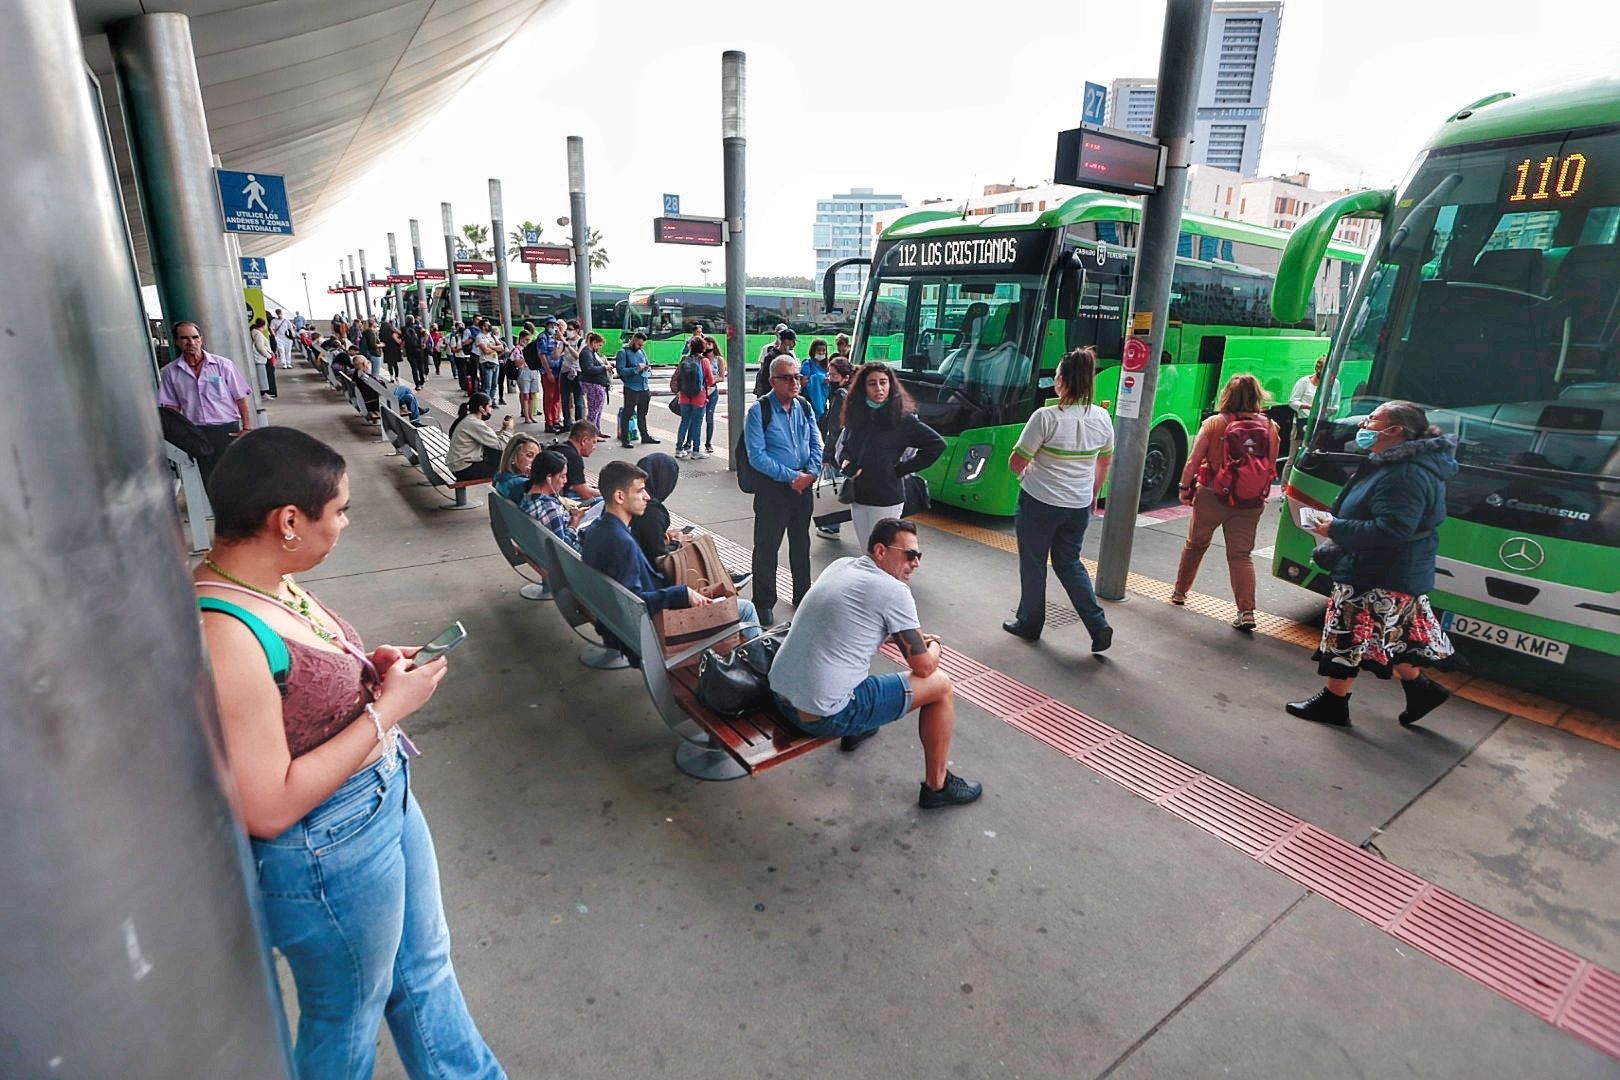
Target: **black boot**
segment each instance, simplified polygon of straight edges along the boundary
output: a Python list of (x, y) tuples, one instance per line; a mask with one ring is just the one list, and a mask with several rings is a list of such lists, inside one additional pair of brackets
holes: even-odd
[(1404, 726), (1412, 726), (1451, 697), (1449, 690), (1420, 673), (1417, 678), (1407, 681), (1403, 680), (1401, 684), (1405, 695), (1407, 707), (1398, 717), (1400, 723)]
[(1286, 703), (1285, 708), (1289, 714), (1303, 719), (1335, 726), (1343, 726), (1347, 727), (1351, 725), (1348, 708), (1349, 693), (1342, 696), (1334, 694), (1324, 687), (1311, 697), (1303, 701)]

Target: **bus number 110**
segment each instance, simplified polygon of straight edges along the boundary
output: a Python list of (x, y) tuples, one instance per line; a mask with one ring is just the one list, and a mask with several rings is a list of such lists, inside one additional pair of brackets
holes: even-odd
[[(1538, 162), (1526, 158), (1513, 167), (1517, 175), (1515, 191), (1507, 198), (1510, 202), (1546, 200), (1553, 197), (1565, 199), (1575, 196), (1581, 188), (1587, 161), (1584, 154), (1574, 153), (1562, 158), (1549, 156)], [(1533, 191), (1527, 191), (1533, 167), (1539, 172), (1538, 182)], [(1553, 178), (1556, 167), (1556, 182)]]

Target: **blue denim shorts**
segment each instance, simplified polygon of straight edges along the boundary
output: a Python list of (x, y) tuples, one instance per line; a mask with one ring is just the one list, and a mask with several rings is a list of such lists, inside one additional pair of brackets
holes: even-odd
[(786, 698), (777, 695), (778, 704), (802, 731), (815, 737), (838, 737), (863, 734), (898, 720), (912, 709), (912, 695), (908, 676), (899, 672), (867, 676), (854, 690), (851, 700), (837, 713), (814, 722), (807, 721)]

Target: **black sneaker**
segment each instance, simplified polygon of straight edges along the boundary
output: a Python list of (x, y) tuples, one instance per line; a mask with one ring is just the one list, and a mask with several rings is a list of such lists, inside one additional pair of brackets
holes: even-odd
[(1104, 652), (1111, 646), (1114, 630), (1110, 627), (1105, 627), (1091, 638), (1091, 650), (1093, 654)]
[(841, 752), (850, 753), (863, 743), (877, 734), (879, 729), (875, 728), (857, 735), (845, 736), (840, 739), (839, 748)]
[(644, 445), (654, 445), (661, 444), (661, 440), (650, 436), (643, 436), (639, 441)]
[(919, 807), (926, 809), (942, 808), (951, 806), (968, 804), (978, 799), (982, 793), (982, 785), (970, 782), (948, 771), (943, 786), (937, 791), (928, 787), (925, 781), (920, 786)]
[(753, 576), (752, 572), (743, 572), (741, 573), (731, 573), (730, 576), (734, 589), (739, 591), (746, 587), (751, 583)]
[(1007, 632), (1028, 641), (1038, 641), (1041, 635), (1041, 629), (1027, 627), (1015, 618), (1002, 622), (1002, 628)]

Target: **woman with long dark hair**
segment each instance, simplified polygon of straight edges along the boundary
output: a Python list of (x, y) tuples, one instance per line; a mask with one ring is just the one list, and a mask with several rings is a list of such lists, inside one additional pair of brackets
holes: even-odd
[(291, 427), (268, 427), (243, 434), (222, 455), (209, 480), (216, 544), (194, 573), (228, 765), (241, 819), (249, 836), (269, 941), (285, 956), (296, 987), (299, 1010), (294, 1058), (301, 1077), (370, 1077), (380, 1024), (385, 1017), (408, 1076), (498, 1079), (505, 1075), (469, 1014), (454, 972), (432, 837), (411, 783), (415, 751), (400, 726), (431, 699), (447, 671), (444, 657), (415, 665), (416, 649), (382, 645), (368, 652), (351, 626), (293, 580), (323, 563), (348, 523), (349, 483), (344, 459), (327, 445)]
[(490, 397), (482, 392), (475, 392), (459, 407), (457, 419), (451, 425), (445, 461), (446, 467), (458, 481), (489, 478), (496, 476), (506, 442), (510, 437), (513, 425), (512, 416), (504, 416), (498, 432), (489, 426), (488, 421), (493, 411)]
[(1003, 630), (1029, 641), (1038, 640), (1044, 626), (1048, 560), (1090, 635), (1092, 652), (1102, 652), (1111, 645), (1113, 631), (1095, 596), (1091, 580), (1079, 554), (1098, 491), (1106, 481), (1114, 446), (1113, 430), (1108, 411), (1092, 403), (1096, 364), (1095, 351), (1089, 346), (1070, 351), (1060, 359), (1053, 384), (1060, 403), (1037, 409), (1027, 423), (1007, 463), (1022, 483), (1015, 518), (1020, 572), (1020, 600), (1014, 619), (1003, 623)]
[(853, 496), (850, 507), (858, 548), (865, 552), (872, 527), (881, 519), (900, 516), (905, 502), (904, 477), (927, 468), (946, 450), (943, 438), (917, 417), (913, 403), (886, 363), (874, 362), (863, 365), (855, 375), (843, 408), (843, 434), (832, 455), (839, 473), (848, 479)]
[(1407, 401), (1389, 401), (1373, 410), (1357, 432), (1356, 445), (1370, 455), (1340, 491), (1327, 520), (1318, 520), (1312, 531), (1339, 547), (1332, 569), (1332, 587), (1319, 647), (1313, 656), (1326, 683), (1312, 698), (1286, 704), (1286, 712), (1300, 718), (1338, 726), (1349, 726), (1348, 700), (1355, 676), (1363, 669), (1386, 681), (1392, 674), (1400, 679), (1407, 707), (1397, 717), (1403, 726), (1411, 726), (1448, 699), (1449, 691), (1423, 674), (1422, 667), (1449, 667), (1454, 650), (1426, 597), (1434, 585), (1439, 528), (1447, 515), (1447, 482), (1458, 470), (1455, 454), (1457, 439), (1430, 425), (1422, 407)]

